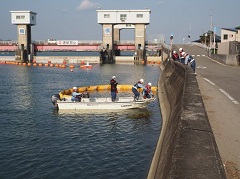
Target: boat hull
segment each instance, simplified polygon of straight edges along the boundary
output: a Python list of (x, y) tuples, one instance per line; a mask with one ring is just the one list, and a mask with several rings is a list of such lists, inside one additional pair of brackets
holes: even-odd
[(88, 109), (93, 110), (97, 109), (118, 110), (125, 109), (142, 108), (146, 107), (147, 104), (154, 100), (153, 98), (149, 99), (143, 99), (135, 101), (133, 97), (127, 97), (123, 98), (119, 98), (115, 101), (113, 102), (112, 103), (111, 98), (82, 98), (80, 102), (64, 101), (59, 101), (59, 99), (56, 103), (59, 110), (83, 110)]

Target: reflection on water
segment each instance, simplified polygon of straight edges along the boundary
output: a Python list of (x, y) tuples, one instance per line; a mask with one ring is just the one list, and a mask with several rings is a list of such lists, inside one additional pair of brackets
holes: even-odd
[[(141, 178), (146, 178), (151, 161), (160, 131), (161, 124), (158, 100), (153, 101), (146, 108), (140, 109), (117, 111), (106, 111), (78, 113), (77, 112), (67, 113), (56, 112), (54, 109), (50, 99), (51, 95), (74, 86), (84, 86), (100, 84), (109, 84), (109, 81), (113, 75), (117, 76), (117, 80), (119, 84), (133, 84), (140, 78), (145, 78), (145, 83), (150, 82), (156, 87), (159, 76), (158, 66), (108, 65), (93, 64), (93, 70), (88, 71), (80, 69), (74, 69), (74, 73), (66, 69), (39, 67), (29, 67), (6, 65), (0, 65), (0, 97), (2, 104), (0, 107), (0, 172), (0, 178), (94, 178)], [(110, 96), (110, 92), (103, 95)]]

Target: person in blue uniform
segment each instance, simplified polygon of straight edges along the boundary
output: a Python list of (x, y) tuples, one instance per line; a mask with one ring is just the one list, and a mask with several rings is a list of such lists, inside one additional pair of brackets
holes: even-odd
[(196, 63), (194, 58), (186, 53), (184, 52), (183, 51), (183, 56), (185, 60), (185, 65), (191, 64), (190, 65), (190, 66), (193, 70), (195, 74), (196, 72), (195, 71), (196, 67)]
[(77, 87), (73, 87), (72, 98), (71, 96), (71, 101), (75, 101), (73, 102), (77, 101), (80, 101), (81, 99), (82, 93), (78, 93), (77, 91)]
[(113, 103), (116, 99), (118, 90), (117, 89), (118, 82), (117, 84), (116, 80), (116, 76), (113, 76), (111, 80), (110, 79), (111, 91), (111, 96)]
[(134, 94), (134, 100), (138, 100), (140, 96), (140, 94), (138, 90), (141, 88), (141, 89), (145, 90), (145, 86), (143, 85), (144, 81), (143, 79), (140, 79), (137, 83), (133, 85), (132, 90), (132, 91)]

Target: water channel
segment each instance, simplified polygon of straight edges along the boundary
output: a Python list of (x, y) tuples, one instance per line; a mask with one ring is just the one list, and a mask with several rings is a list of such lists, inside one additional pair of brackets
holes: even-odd
[[(116, 112), (109, 112), (101, 111), (97, 113), (62, 113), (55, 111), (50, 100), (51, 95), (74, 86), (85, 86), (103, 84), (108, 84), (112, 76), (115, 75), (119, 84), (134, 84), (138, 79), (143, 78), (145, 83), (150, 82), (156, 87), (160, 75), (159, 66), (151, 65), (111, 64), (93, 64), (92, 70), (88, 70), (77, 68), (76, 67), (72, 73), (69, 68), (64, 69), (48, 67), (31, 67), (1, 64), (0, 67), (0, 97), (1, 101), (0, 112), (0, 178), (56, 178), (107, 179), (134, 178), (143, 179), (147, 177), (148, 172), (160, 132), (161, 126), (161, 120), (158, 99), (152, 103), (145, 109), (139, 109)], [(106, 93), (102, 95), (110, 95), (110, 93)], [(120, 96), (125, 94), (118, 93)]]

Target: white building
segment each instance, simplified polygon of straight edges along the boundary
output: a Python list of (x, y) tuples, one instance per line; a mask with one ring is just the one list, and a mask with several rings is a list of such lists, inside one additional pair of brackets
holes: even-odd
[(231, 55), (240, 53), (238, 51), (240, 40), (240, 29), (238, 28), (231, 28), (233, 29), (227, 28), (221, 28), (221, 43), (218, 44), (218, 54), (222, 54)]
[(232, 41), (235, 41), (240, 42), (240, 29), (236, 29), (235, 27), (235, 29), (225, 28), (221, 28), (221, 43)]

